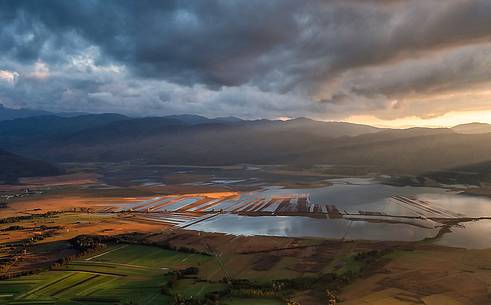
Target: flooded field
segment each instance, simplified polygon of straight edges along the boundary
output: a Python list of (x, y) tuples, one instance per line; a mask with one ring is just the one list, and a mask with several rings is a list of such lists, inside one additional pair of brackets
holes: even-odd
[(440, 244), (467, 247), (491, 247), (491, 240), (480, 237), (491, 225), (491, 205), (491, 198), (464, 195), (454, 189), (406, 186), (402, 187), (386, 185), (372, 179), (349, 178), (347, 179), (332, 179), (329, 186), (314, 188), (295, 189), (272, 186), (249, 192), (229, 192), (160, 196), (142, 201), (106, 208), (112, 212), (132, 212), (137, 217), (143, 220), (159, 222), (199, 231), (218, 232), (240, 235), (258, 235), (327, 238), (353, 240), (414, 241), (426, 239), (434, 239)]
[(292, 194), (308, 194), (310, 203), (315, 205), (328, 206), (334, 206), (345, 214), (361, 214), (365, 212), (396, 216), (437, 217), (460, 217), (465, 216), (474, 217), (491, 216), (491, 200), (487, 198), (461, 195), (457, 192), (441, 188), (417, 187), (408, 186), (400, 187), (381, 184), (371, 179), (336, 179), (331, 181), (333, 185), (321, 188), (305, 189), (290, 189), (272, 188), (258, 192), (259, 196), (286, 196)]

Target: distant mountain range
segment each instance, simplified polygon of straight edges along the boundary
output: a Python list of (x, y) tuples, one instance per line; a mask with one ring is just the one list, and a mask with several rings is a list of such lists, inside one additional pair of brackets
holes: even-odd
[(6, 107), (2, 104), (0, 104), (0, 121), (10, 120), (20, 118), (25, 118), (37, 116), (52, 115), (67, 117), (71, 117), (86, 114), (81, 112), (64, 112), (56, 113), (40, 110), (36, 110), (25, 108), (15, 109)]
[(0, 121), (0, 148), (27, 157), (51, 162), (126, 161), (136, 160), (149, 163), (168, 164), (197, 164), (218, 165), (242, 163), (311, 165), (322, 164), (351, 167), (354, 171), (367, 172), (371, 171), (418, 174), (426, 171), (450, 169), (491, 160), (491, 131), (489, 124), (470, 124), (447, 128), (382, 129), (370, 126), (341, 122), (325, 122), (302, 118), (287, 121), (269, 120), (243, 120), (231, 117), (211, 119), (194, 115), (175, 115), (163, 117), (132, 118), (117, 114), (86, 114), (70, 117), (55, 115), (45, 115)]

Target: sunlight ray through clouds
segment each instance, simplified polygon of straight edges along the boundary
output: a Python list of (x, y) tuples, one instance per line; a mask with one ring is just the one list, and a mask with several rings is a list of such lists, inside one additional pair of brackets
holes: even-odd
[(14, 86), (17, 80), (20, 75), (17, 72), (13, 71), (4, 70), (0, 70), (0, 81), (2, 81), (6, 83), (11, 86)]

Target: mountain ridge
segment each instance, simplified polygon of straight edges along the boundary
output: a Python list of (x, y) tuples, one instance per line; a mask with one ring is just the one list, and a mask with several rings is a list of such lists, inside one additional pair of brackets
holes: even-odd
[(471, 122), (473, 123), (469, 123), (457, 125), (451, 128), (455, 131), (455, 132), (463, 134), (478, 134), (491, 133), (491, 124), (478, 122)]
[(244, 163), (271, 164), (295, 164), (306, 165), (321, 164), (350, 165), (362, 168), (377, 168), (386, 172), (419, 173), (429, 168), (440, 169), (454, 168), (477, 162), (491, 161), (491, 133), (475, 134), (464, 134), (456, 132), (454, 128), (429, 128), (387, 129), (354, 123), (317, 121), (306, 118), (301, 118), (284, 121), (278, 120), (217, 120), (195, 115), (134, 118), (116, 114), (90, 114), (68, 118), (53, 116), (43, 116), (5, 121), (0, 122), (0, 148), (28, 157), (53, 162), (115, 162), (136, 160), (159, 164), (195, 164), (218, 165)]

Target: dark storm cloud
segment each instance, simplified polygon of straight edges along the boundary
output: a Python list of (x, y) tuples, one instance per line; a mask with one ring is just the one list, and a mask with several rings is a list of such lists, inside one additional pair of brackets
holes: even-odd
[[(0, 98), (26, 104), (45, 99), (54, 107), (72, 107), (78, 103), (69, 97), (80, 99), (78, 110), (98, 108), (138, 113), (144, 104), (171, 112), (190, 112), (199, 109), (205, 114), (229, 115), (241, 107), (250, 107), (252, 116), (323, 113), (331, 117), (370, 112), (387, 119), (407, 115), (425, 115), (413, 111), (410, 106), (397, 108), (390, 105), (411, 103), (398, 101), (409, 95), (439, 94), (459, 87), (483, 85), (490, 81), (491, 2), (486, 0), (413, 0), (372, 0), (298, 1), (294, 0), (248, 1), (94, 1), (88, 0), (0, 1), (0, 70), (20, 72), (21, 79), (14, 88), (9, 80), (9, 86), (0, 87)], [(36, 74), (33, 65), (44, 63), (50, 72)], [(40, 79), (49, 76), (50, 81), (39, 85)], [(250, 98), (262, 97), (271, 105)], [(231, 98), (230, 91), (244, 96)], [(193, 100), (202, 101), (198, 108)], [(207, 108), (218, 108), (222, 113)]]
[[(10, 34), (21, 35), (31, 31), (36, 37), (27, 43), (15, 43), (13, 35), (6, 35), (2, 50), (12, 54), (19, 60), (35, 60), (42, 51), (42, 43), (47, 40), (49, 33), (54, 33), (58, 36), (65, 35), (64, 40), (67, 44), (74, 44), (78, 36), (100, 47), (105, 55), (122, 62), (140, 76), (162, 78), (193, 85), (197, 81), (212, 85), (236, 85), (249, 81), (258, 71), (249, 67), (257, 58), (288, 39), (294, 26), (290, 14), (290, 6), (285, 2), (274, 18), (270, 18), (276, 7), (273, 2), (268, 4), (250, 1), (239, 2), (235, 5), (230, 2), (219, 2), (127, 1), (22, 1), (18, 2), (8, 1), (2, 11), (8, 11), (7, 17), (2, 19), (4, 24), (18, 23)], [(260, 68), (258, 63), (253, 63), (254, 68)]]

